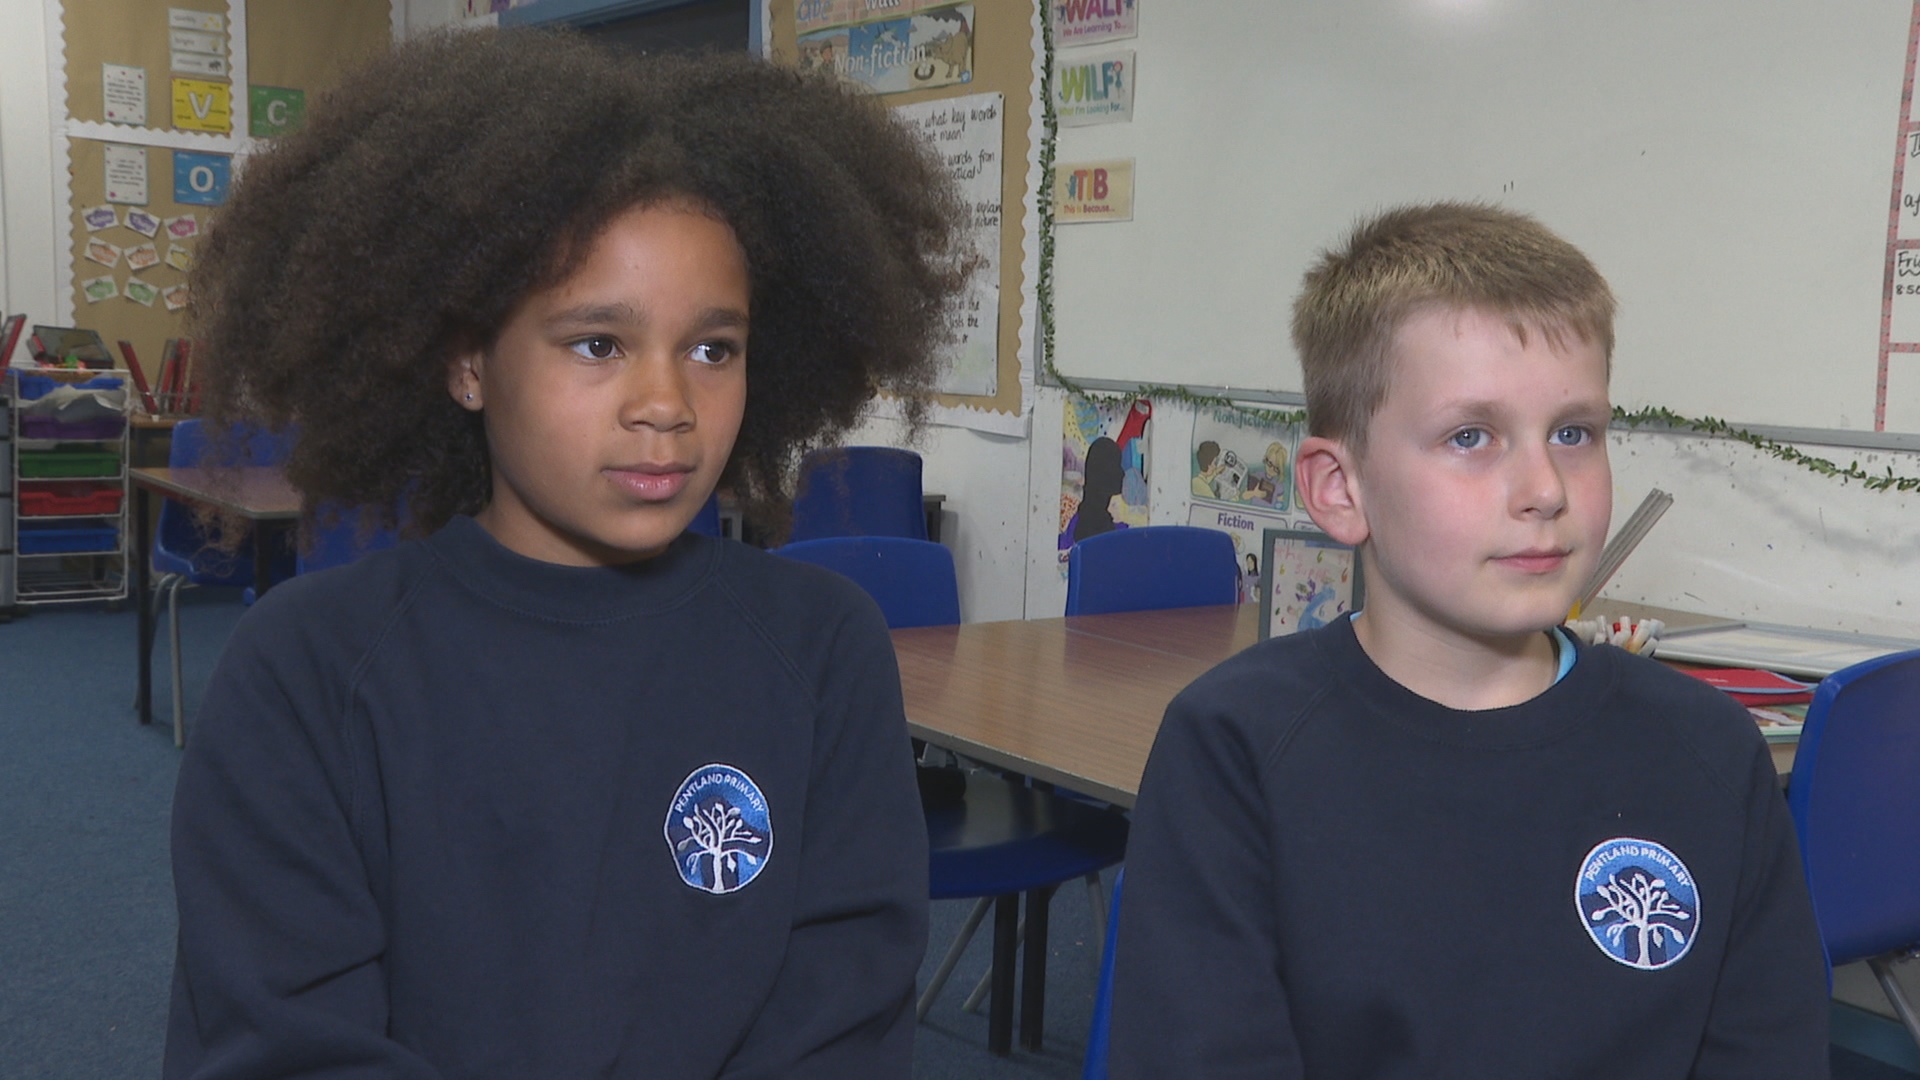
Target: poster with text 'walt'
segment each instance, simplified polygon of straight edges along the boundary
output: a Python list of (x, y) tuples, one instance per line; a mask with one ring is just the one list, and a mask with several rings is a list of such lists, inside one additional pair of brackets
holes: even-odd
[(1050, 0), (1052, 8), (1054, 40), (1057, 47), (1067, 47), (1135, 37), (1138, 31), (1137, 0)]
[(944, 393), (991, 396), (997, 391), (999, 327), (1000, 252), (1004, 102), (1000, 92), (922, 102), (895, 108), (893, 113), (939, 155), (971, 215), (968, 241), (981, 260), (949, 319), (944, 370), (936, 388)]
[[(808, 25), (818, 25), (847, 13), (831, 4), (826, 16), (802, 20), (798, 44), (799, 67), (806, 70), (828, 70), (881, 94), (969, 83), (972, 77), (975, 8), (972, 3), (925, 6), (902, 0), (897, 3), (864, 5), (874, 10), (863, 12), (864, 20), (807, 32)], [(802, 2), (801, 11), (809, 10), (809, 4)]]

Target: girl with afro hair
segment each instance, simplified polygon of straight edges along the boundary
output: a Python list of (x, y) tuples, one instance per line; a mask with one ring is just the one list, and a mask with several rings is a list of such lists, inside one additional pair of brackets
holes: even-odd
[(401, 45), (314, 107), (305, 127), (251, 160), (210, 234), (193, 282), (209, 427), (259, 425), (298, 432), (285, 471), (314, 515), (355, 512), (412, 534), (401, 546), (278, 586), (248, 613), (217, 667), (181, 769), (172, 828), (180, 932), (164, 1074), (185, 1077), (904, 1077), (910, 1073), (913, 981), (926, 943), (926, 843), (891, 645), (876, 605), (844, 578), (685, 529), (719, 483), (776, 512), (798, 455), (841, 434), (878, 389), (913, 403), (930, 381), (943, 318), (969, 267), (958, 206), (935, 161), (873, 101), (830, 82), (738, 57), (620, 59), (568, 36), (515, 30), (436, 36)]

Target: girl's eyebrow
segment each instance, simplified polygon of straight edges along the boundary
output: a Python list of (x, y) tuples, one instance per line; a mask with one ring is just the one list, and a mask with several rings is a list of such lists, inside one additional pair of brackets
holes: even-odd
[(631, 305), (621, 302), (603, 304), (585, 304), (556, 312), (545, 321), (551, 326), (584, 325), (593, 326), (620, 323), (633, 323), (643, 321), (639, 314)]

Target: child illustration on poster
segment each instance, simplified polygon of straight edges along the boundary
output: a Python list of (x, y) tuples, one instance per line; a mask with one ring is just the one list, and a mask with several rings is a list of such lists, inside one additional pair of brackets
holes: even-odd
[(1196, 416), (1193, 440), (1191, 487), (1194, 498), (1237, 504), (1285, 515), (1294, 505), (1291, 460), (1299, 432), (1295, 426), (1269, 424), (1217, 408)]
[(1152, 404), (1144, 398), (1127, 403), (1101, 403), (1070, 397), (1065, 402), (1060, 528), (1058, 548), (1061, 567), (1065, 566), (1068, 550), (1079, 540), (1115, 529), (1148, 524), (1148, 452)]

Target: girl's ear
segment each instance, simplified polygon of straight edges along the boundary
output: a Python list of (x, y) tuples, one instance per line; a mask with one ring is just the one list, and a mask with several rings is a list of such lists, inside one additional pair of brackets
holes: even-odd
[(477, 350), (460, 353), (448, 365), (448, 389), (457, 404), (471, 411), (480, 411), (484, 405), (484, 397), (482, 373), (484, 368), (484, 354)]
[(1345, 443), (1318, 436), (1309, 436), (1301, 441), (1295, 459), (1296, 481), (1302, 505), (1318, 527), (1338, 542), (1352, 546), (1360, 545), (1370, 534), (1358, 482), (1358, 458)]

